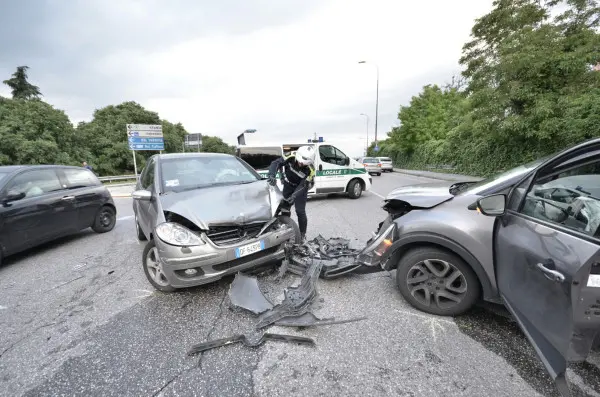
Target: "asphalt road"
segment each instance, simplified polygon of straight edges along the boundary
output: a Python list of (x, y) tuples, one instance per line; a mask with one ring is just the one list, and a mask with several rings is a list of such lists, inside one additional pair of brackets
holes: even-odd
[[(227, 293), (232, 277), (212, 285), (169, 294), (155, 292), (145, 278), (141, 265), (142, 244), (135, 239), (130, 197), (117, 200), (119, 221), (112, 232), (101, 235), (88, 231), (7, 260), (0, 272), (0, 396), (96, 396), (327, 396), (331, 395), (406, 396), (557, 396), (554, 386), (522, 334), (501, 307), (489, 306), (455, 319), (430, 316), (412, 309), (400, 296), (394, 284), (394, 273), (384, 272), (329, 281), (319, 280), (318, 288), (322, 303), (321, 316), (341, 318), (368, 316), (366, 321), (301, 330), (273, 327), (268, 331), (309, 336), (316, 340), (316, 348), (270, 341), (255, 349), (233, 344), (191, 358), (185, 355), (190, 345), (243, 332), (256, 337), (254, 316), (229, 309)], [(400, 174), (386, 174), (374, 178), (374, 190), (356, 201), (345, 198), (311, 199), (308, 205), (309, 235), (338, 236), (365, 241), (383, 218), (382, 197), (395, 187), (429, 180)], [(595, 352), (587, 362), (573, 367), (568, 375), (578, 396), (600, 396), (600, 356)], [(278, 281), (275, 273), (259, 277), (260, 285), (273, 302), (281, 300), (283, 288), (299, 280), (291, 274)]]

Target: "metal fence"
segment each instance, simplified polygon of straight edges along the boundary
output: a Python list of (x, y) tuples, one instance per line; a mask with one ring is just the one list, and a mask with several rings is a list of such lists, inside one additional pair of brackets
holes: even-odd
[(131, 175), (111, 176), (100, 177), (98, 178), (101, 182), (110, 184), (115, 183), (120, 183), (129, 182), (133, 183), (137, 180), (136, 175), (132, 174)]

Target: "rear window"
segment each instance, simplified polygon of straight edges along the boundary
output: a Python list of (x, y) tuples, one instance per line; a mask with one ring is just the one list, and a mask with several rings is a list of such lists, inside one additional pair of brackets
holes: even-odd
[(387, 157), (382, 157), (381, 156), (380, 161), (387, 162), (392, 162), (392, 159)]
[(94, 186), (98, 186), (102, 184), (93, 173), (87, 169), (83, 168), (81, 169), (63, 169), (62, 171), (64, 174), (69, 188), (89, 187)]
[(263, 148), (254, 147), (250, 148), (245, 147), (238, 149), (238, 157), (243, 160), (256, 170), (263, 170), (268, 169), (270, 165), (273, 161), (282, 157), (282, 149), (279, 147), (261, 147)]
[(377, 159), (373, 158), (365, 158), (364, 160), (363, 158), (363, 163), (377, 163), (378, 161)]

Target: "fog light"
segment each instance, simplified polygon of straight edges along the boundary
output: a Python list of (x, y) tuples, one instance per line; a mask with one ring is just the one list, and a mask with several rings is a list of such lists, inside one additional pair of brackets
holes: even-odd
[(184, 271), (185, 275), (190, 276), (192, 276), (198, 273), (196, 269), (187, 269)]

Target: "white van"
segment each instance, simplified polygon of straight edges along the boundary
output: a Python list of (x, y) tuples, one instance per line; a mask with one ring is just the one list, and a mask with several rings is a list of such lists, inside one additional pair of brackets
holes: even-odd
[[(267, 178), (268, 169), (272, 161), (283, 156), (287, 156), (303, 145), (313, 146), (317, 153), (314, 166), (316, 170), (315, 186), (308, 192), (309, 196), (334, 193), (344, 193), (354, 199), (361, 197), (363, 191), (367, 191), (371, 189), (372, 179), (362, 164), (344, 154), (341, 150), (330, 144), (323, 142), (308, 143), (261, 145), (257, 144), (243, 145), (238, 145), (236, 155), (254, 168), (263, 178)], [(277, 175), (278, 184), (281, 189), (281, 175)]]

